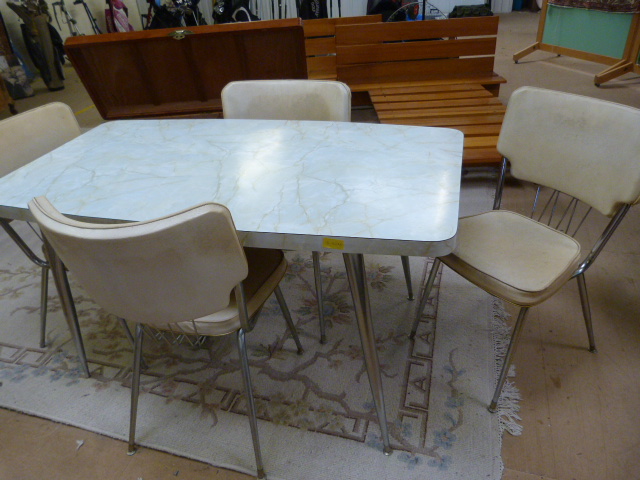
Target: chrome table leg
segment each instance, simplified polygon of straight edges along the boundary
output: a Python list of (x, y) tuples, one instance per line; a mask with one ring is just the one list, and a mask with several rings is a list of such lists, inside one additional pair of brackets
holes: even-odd
[(375, 337), (373, 329), (370, 303), (368, 294), (364, 264), (364, 256), (360, 254), (348, 254), (343, 254), (348, 279), (355, 307), (355, 311), (362, 345), (365, 363), (375, 407), (378, 418), (383, 444), (383, 451), (385, 455), (390, 455), (392, 451), (390, 444), (387, 425), (383, 391), (378, 359), (375, 344)]
[(323, 294), (322, 289), (319, 252), (315, 251), (312, 254), (315, 284), (317, 298), (320, 334), (320, 343), (325, 345), (327, 340), (326, 336), (324, 316)]

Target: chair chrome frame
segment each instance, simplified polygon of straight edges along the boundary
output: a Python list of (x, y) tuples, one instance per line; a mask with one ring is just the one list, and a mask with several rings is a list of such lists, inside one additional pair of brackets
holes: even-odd
[[(77, 319), (63, 263), (64, 259), (92, 298), (110, 312), (115, 314), (126, 327), (125, 317), (136, 323), (135, 335), (127, 335), (134, 343), (128, 453), (136, 453), (136, 431), (141, 371), (144, 365), (142, 351), (145, 325), (160, 330), (169, 329), (177, 340), (191, 336), (216, 336), (236, 333), (258, 478), (264, 478), (265, 474), (259, 440), (256, 408), (253, 394), (244, 333), (252, 330), (264, 304), (273, 292), (276, 296), (299, 355), (304, 352), (279, 285), (286, 271), (287, 264), (283, 251), (272, 249), (247, 249), (240, 244), (229, 210), (223, 205), (212, 203), (201, 204), (161, 218), (148, 221), (106, 225), (72, 220), (59, 212), (43, 197), (37, 197), (28, 204), (43, 233), (46, 255), (50, 262), (67, 319)], [(79, 353), (86, 359), (77, 321), (70, 322)], [(244, 289), (245, 281), (250, 289), (247, 295)], [(131, 290), (137, 288), (137, 295), (131, 295)], [(219, 275), (223, 268), (226, 275)]]
[(38, 257), (11, 225), (9, 220), (0, 217), (0, 224), (5, 231), (18, 247), (20, 248), (30, 261), (41, 269), (40, 316), (40, 336), (39, 345), (43, 349), (46, 345), (46, 326), (48, 295), (48, 281), (50, 266), (46, 260)]
[[(586, 284), (585, 273), (595, 260), (620, 224), (632, 205), (623, 203), (618, 209), (611, 219), (601, 235), (592, 247), (589, 253), (574, 272), (571, 278), (575, 278), (577, 282), (585, 325), (589, 342), (589, 351), (593, 353), (597, 352), (590, 308)], [(518, 344), (526, 317), (530, 307), (524, 306), (519, 309), (518, 316), (514, 325), (511, 338), (505, 355), (492, 400), (488, 408), (491, 413), (496, 412), (499, 399), (511, 365), (513, 354)], [(434, 263), (424, 287), (409, 337), (415, 338), (421, 316), (426, 304), (442, 262), (439, 258), (435, 258)], [(497, 184), (493, 210), (499, 210), (501, 206), (505, 180), (508, 169), (508, 160), (505, 156), (502, 163)], [(533, 218), (539, 196), (539, 188), (530, 217)], [(573, 233), (575, 235), (582, 224), (582, 221)]]
[[(59, 102), (52, 102), (15, 115), (0, 121), (0, 143), (7, 150), (3, 156), (3, 161), (0, 165), (0, 175), (6, 175), (80, 135), (80, 128), (74, 115), (69, 106)], [(35, 253), (11, 225), (11, 220), (4, 218), (0, 218), (0, 225), (31, 262), (41, 269), (40, 314), (40, 337), (39, 344), (41, 349), (46, 346), (46, 329), (48, 294), (48, 283), (50, 263), (46, 258), (46, 253), (44, 258)]]
[[(265, 471), (260, 447), (257, 418), (257, 414), (251, 378), (245, 338), (245, 333), (253, 330), (258, 316), (259, 311), (251, 318), (249, 318), (244, 288), (242, 282), (234, 288), (234, 293), (239, 312), (239, 316), (242, 327), (236, 333), (236, 342), (238, 350), (243, 383), (247, 399), (248, 415), (257, 470), (257, 479), (265, 478)], [(137, 451), (135, 440), (141, 371), (145, 367), (142, 353), (143, 349), (143, 342), (145, 330), (143, 324), (137, 323), (135, 333), (132, 338), (134, 342), (134, 357), (131, 390), (130, 424), (129, 428), (128, 455), (134, 455)], [(274, 291), (290, 331), (297, 346), (297, 352), (300, 356), (304, 352), (291, 317), (290, 313), (279, 286)]]

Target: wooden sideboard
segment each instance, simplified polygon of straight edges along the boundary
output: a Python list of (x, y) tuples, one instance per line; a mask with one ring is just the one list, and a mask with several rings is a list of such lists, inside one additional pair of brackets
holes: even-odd
[(262, 21), (140, 31), (99, 35), (68, 37), (64, 49), (102, 117), (109, 120), (115, 119), (170, 116), (192, 116), (221, 111), (220, 92), (229, 81), (253, 79), (302, 79), (307, 78), (303, 27), (300, 19)]

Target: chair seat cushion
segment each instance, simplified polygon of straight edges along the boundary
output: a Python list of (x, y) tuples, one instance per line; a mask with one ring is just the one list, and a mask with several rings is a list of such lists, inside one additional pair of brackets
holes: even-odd
[(580, 245), (575, 239), (548, 226), (516, 213), (508, 211), (496, 210), (460, 219), (457, 237), (457, 246), (453, 253), (440, 259), (455, 271), (490, 293), (512, 303), (522, 306), (530, 306), (540, 303), (555, 293), (572, 275), (580, 261)]
[[(249, 316), (251, 317), (260, 309), (280, 282), (286, 272), (287, 262), (282, 251), (274, 249), (244, 248), (248, 264), (248, 277), (243, 281)], [(232, 292), (229, 307), (212, 315), (192, 321), (181, 322), (171, 326), (173, 330), (179, 330), (184, 333), (210, 336), (225, 335), (240, 329), (240, 322), (234, 294)]]

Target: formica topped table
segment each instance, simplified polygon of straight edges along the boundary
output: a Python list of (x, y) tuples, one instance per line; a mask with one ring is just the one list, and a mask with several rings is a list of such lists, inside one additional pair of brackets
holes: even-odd
[[(293, 250), (331, 251), (343, 254), (354, 301), (367, 369), (387, 454), (390, 450), (381, 384), (362, 254), (379, 254), (421, 256), (442, 256), (453, 250), (457, 231), (463, 134), (451, 129), (389, 125), (327, 122), (258, 120), (128, 120), (105, 123), (23, 167), (0, 179), (0, 217), (31, 221), (27, 204), (34, 196), (45, 195), (63, 214), (99, 222), (141, 221), (163, 216), (203, 202), (219, 202), (229, 207), (244, 246)], [(54, 277), (65, 306), (65, 313), (73, 333), (78, 324), (63, 268), (55, 258)], [(81, 336), (76, 329), (76, 345), (88, 376)]]

